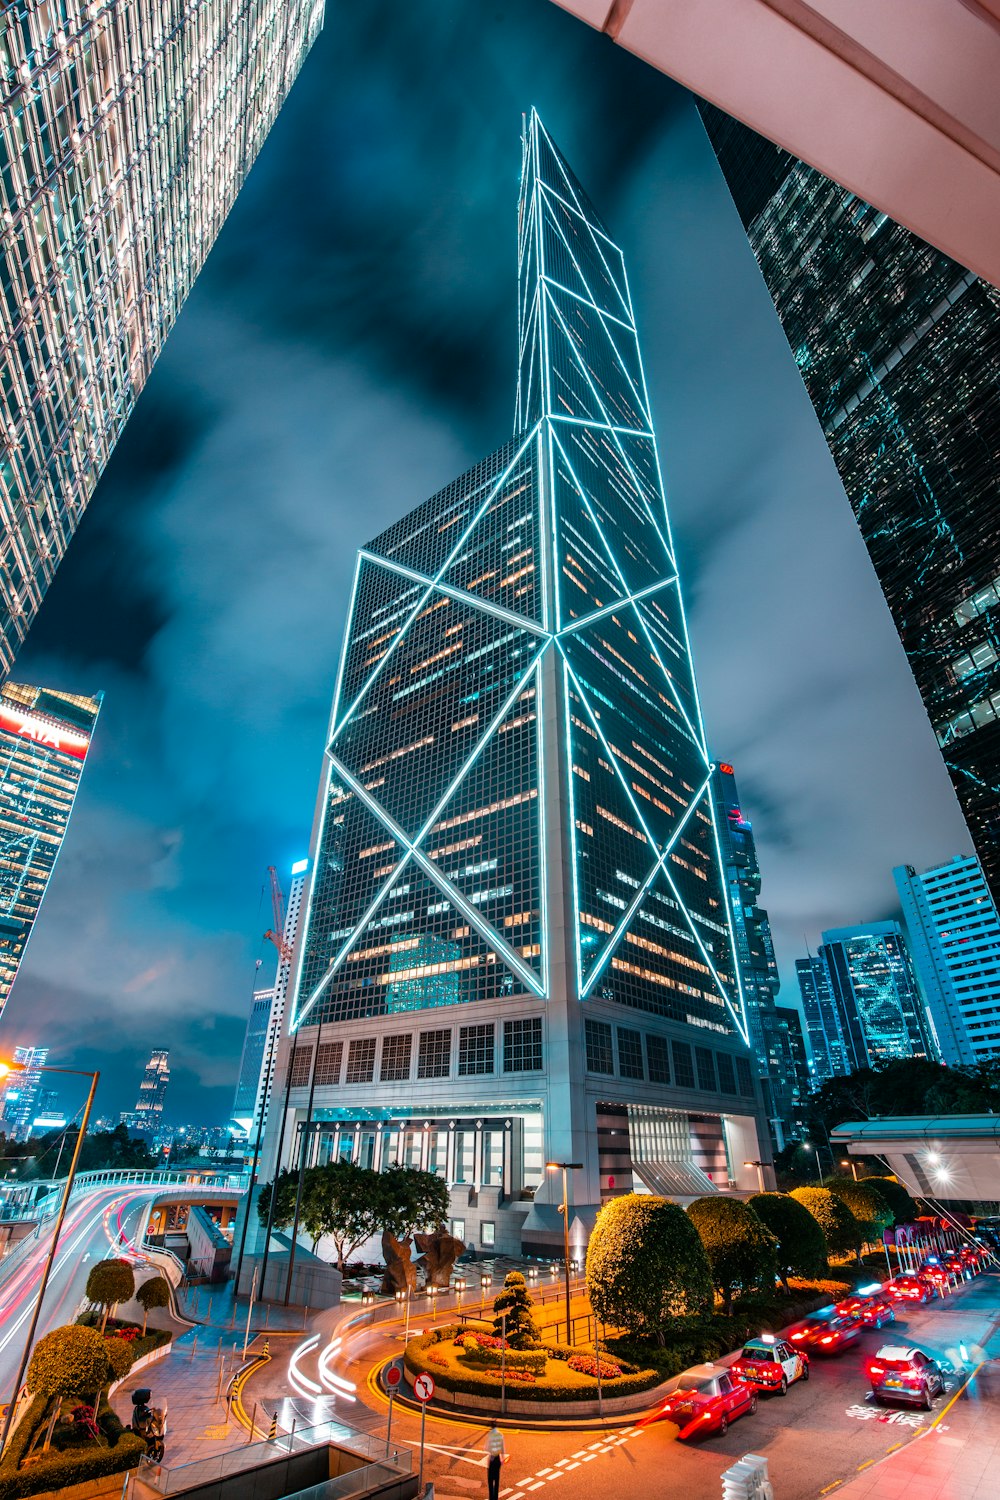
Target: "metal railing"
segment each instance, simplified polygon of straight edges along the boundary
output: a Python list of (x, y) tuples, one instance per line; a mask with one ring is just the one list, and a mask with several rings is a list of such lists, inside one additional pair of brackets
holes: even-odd
[[(338, 1420), (330, 1421), (282, 1435), (273, 1440), (248, 1443), (223, 1453), (167, 1468), (142, 1464), (138, 1472), (143, 1483), (163, 1495), (171, 1495), (254, 1469), (266, 1463), (314, 1448), (332, 1446), (345, 1449), (367, 1461), (362, 1468), (297, 1493), (319, 1497), (357, 1494), (375, 1485), (377, 1472), (384, 1471), (391, 1477), (411, 1471), (412, 1456), (409, 1450), (391, 1445), (384, 1438), (348, 1427)], [(329, 1489), (325, 1486), (353, 1480), (354, 1488)], [(372, 1477), (358, 1487), (357, 1478)]]

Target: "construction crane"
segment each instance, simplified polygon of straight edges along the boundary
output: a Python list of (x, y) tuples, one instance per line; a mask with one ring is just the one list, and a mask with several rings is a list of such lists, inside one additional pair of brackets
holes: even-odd
[(279, 883), (276, 867), (268, 866), (268, 873), (270, 880), (274, 927), (264, 932), (264, 938), (272, 942), (278, 951), (280, 959), (283, 963), (291, 963), (292, 951), (284, 936), (285, 920), (285, 899)]

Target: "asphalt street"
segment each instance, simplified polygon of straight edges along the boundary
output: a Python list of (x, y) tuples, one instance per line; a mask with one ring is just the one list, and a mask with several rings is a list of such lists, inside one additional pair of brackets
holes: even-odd
[[(776, 1500), (815, 1500), (935, 1424), (945, 1436), (961, 1407), (947, 1409), (984, 1344), (990, 1354), (1000, 1353), (996, 1332), (1000, 1276), (992, 1272), (962, 1286), (949, 1298), (907, 1312), (883, 1331), (866, 1330), (858, 1343), (842, 1356), (814, 1361), (812, 1379), (794, 1384), (786, 1396), (761, 1396), (757, 1414), (735, 1421), (727, 1434), (692, 1443), (677, 1442), (674, 1428), (665, 1422), (610, 1430), (540, 1432), (506, 1429), (508, 1457), (501, 1493), (505, 1500), (524, 1500), (556, 1483), (564, 1500), (608, 1500), (608, 1496), (681, 1496), (688, 1500), (719, 1500), (722, 1473), (742, 1455), (753, 1452), (767, 1457)], [(930, 1413), (903, 1407), (874, 1406), (863, 1367), (865, 1359), (886, 1343), (914, 1344), (956, 1368), (947, 1378), (949, 1388)], [(425, 1475), (435, 1481), (435, 1500), (484, 1495), (486, 1488), (482, 1446), (487, 1428), (431, 1416), (426, 1425)], [(357, 1386), (357, 1397), (335, 1403), (340, 1419), (357, 1426), (370, 1425), (361, 1398), (371, 1400), (365, 1383), (371, 1367), (402, 1347), (400, 1331), (374, 1331), (352, 1344), (336, 1368), (343, 1380)], [(393, 1440), (411, 1446), (416, 1460), (420, 1437), (419, 1417), (398, 1406), (393, 1419)], [(299, 1398), (293, 1403), (299, 1426), (331, 1410), (326, 1400), (314, 1404)], [(384, 1406), (376, 1430), (385, 1431)], [(308, 1356), (300, 1364), (303, 1374), (309, 1371)]]
[[(88, 1194), (69, 1206), (35, 1338), (71, 1320), (77, 1307), (84, 1297), (87, 1278), (94, 1261), (115, 1254), (132, 1253), (132, 1244), (143, 1207), (156, 1192), (155, 1188), (123, 1188), (119, 1186)], [(31, 1252), (0, 1282), (0, 1403), (11, 1399), (36, 1294), (50, 1247), (54, 1221), (50, 1221)]]

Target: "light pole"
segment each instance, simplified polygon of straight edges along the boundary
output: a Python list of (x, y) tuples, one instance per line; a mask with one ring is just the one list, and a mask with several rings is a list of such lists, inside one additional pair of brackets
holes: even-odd
[(572, 1344), (571, 1327), (571, 1301), (568, 1200), (568, 1172), (572, 1170), (582, 1170), (584, 1164), (573, 1162), (547, 1162), (546, 1171), (560, 1171), (562, 1175), (562, 1206), (564, 1237), (565, 1300), (567, 1332), (566, 1343)]
[(854, 1181), (858, 1182), (858, 1176), (856, 1162), (852, 1159), (841, 1159), (840, 1164), (843, 1167), (850, 1166)]
[(801, 1144), (804, 1150), (815, 1153), (818, 1186), (822, 1187), (822, 1169), (820, 1160), (818, 1147), (812, 1143), (804, 1140)]
[(756, 1168), (757, 1172), (759, 1192), (764, 1194), (765, 1188), (763, 1169), (764, 1163), (759, 1160), (748, 1160), (743, 1163), (744, 1167), (752, 1167)]
[[(13, 1390), (0, 1436), (0, 1455), (5, 1448), (25, 1373), (30, 1356), (43, 1302), (56, 1253), (75, 1177), (80, 1154), (100, 1073), (81, 1070), (44, 1066), (31, 1069), (39, 1072), (44, 1071), (91, 1078), (91, 1083), (82, 1116), (52, 1238), (52, 1242), (35, 1299), (34, 1308)], [(21, 1065), (0, 1063), (0, 1078), (16, 1071), (25, 1071)]]

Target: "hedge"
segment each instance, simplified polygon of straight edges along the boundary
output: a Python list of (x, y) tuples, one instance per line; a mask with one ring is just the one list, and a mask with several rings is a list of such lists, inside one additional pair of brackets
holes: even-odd
[[(470, 1371), (457, 1377), (439, 1367), (424, 1356), (435, 1344), (453, 1339), (459, 1330), (454, 1326), (432, 1330), (411, 1340), (405, 1350), (404, 1363), (411, 1375), (430, 1373), (439, 1387), (458, 1394), (485, 1395), (499, 1397), (501, 1390), (500, 1371)], [(602, 1396), (607, 1399), (638, 1393), (656, 1386), (662, 1378), (659, 1371), (647, 1368), (630, 1367), (628, 1372), (617, 1378), (602, 1380)], [(589, 1401), (596, 1399), (596, 1382), (591, 1386), (558, 1386), (548, 1382), (543, 1385), (531, 1385), (528, 1398), (540, 1402)], [(510, 1394), (515, 1399), (522, 1399), (515, 1388)]]
[[(136, 1360), (171, 1342), (172, 1335), (171, 1331), (160, 1329), (148, 1329), (146, 1335), (141, 1335), (141, 1330), (139, 1325), (131, 1321), (109, 1319), (105, 1333), (109, 1337), (128, 1329), (135, 1329), (138, 1336), (128, 1344), (135, 1364)], [(101, 1315), (91, 1310), (86, 1310), (76, 1321), (80, 1326), (100, 1327)]]
[(503, 1351), (481, 1346), (476, 1343), (474, 1337), (470, 1336), (462, 1341), (468, 1363), (488, 1369), (528, 1371), (536, 1375), (544, 1375), (547, 1358), (545, 1350), (515, 1350), (509, 1348)]
[(17, 1427), (0, 1462), (0, 1500), (18, 1500), (22, 1497), (48, 1493), (136, 1468), (146, 1447), (144, 1439), (123, 1429), (118, 1419), (106, 1403), (102, 1403), (98, 1422), (110, 1446), (105, 1447), (92, 1443), (62, 1450), (51, 1448), (49, 1453), (32, 1460), (26, 1468), (17, 1469), (29, 1449), (37, 1431), (45, 1422), (48, 1406), (47, 1398), (35, 1396)]

